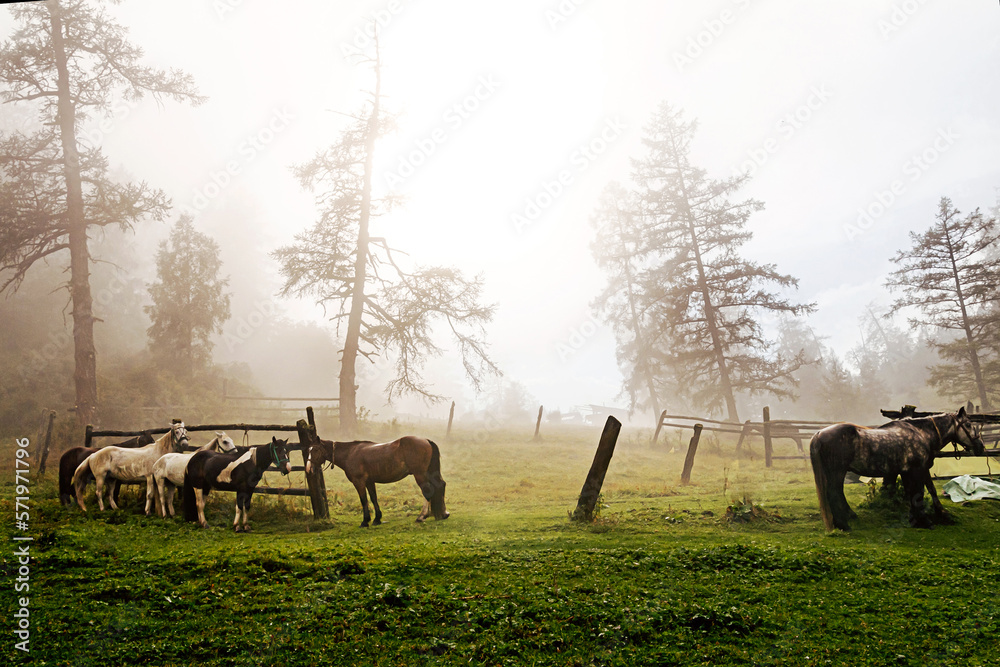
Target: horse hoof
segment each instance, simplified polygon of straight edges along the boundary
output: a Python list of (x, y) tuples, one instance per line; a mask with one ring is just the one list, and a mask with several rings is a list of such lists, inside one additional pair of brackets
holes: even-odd
[(367, 522), (362, 522), (359, 527), (362, 528), (369, 528), (369, 523)]
[(250, 526), (244, 526), (243, 528), (243, 532), (246, 533), (250, 533), (251, 531), (251, 530)]
[(238, 526), (234, 526), (234, 532), (237, 533), (241, 533), (242, 531), (242, 529)]

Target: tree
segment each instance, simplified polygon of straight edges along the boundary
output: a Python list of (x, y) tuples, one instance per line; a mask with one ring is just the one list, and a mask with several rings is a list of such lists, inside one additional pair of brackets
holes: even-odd
[[(655, 345), (656, 326), (642, 309), (645, 299), (640, 261), (648, 251), (644, 244), (643, 222), (640, 218), (640, 206), (635, 195), (616, 182), (605, 188), (598, 208), (591, 221), (596, 228), (596, 235), (591, 247), (597, 264), (608, 276), (607, 286), (591, 305), (594, 309), (614, 331), (618, 341), (617, 354), (619, 366), (623, 369), (625, 393), (629, 396), (631, 410), (643, 407), (650, 408), (657, 417), (661, 413), (658, 386), (664, 383), (662, 372), (657, 372)], [(640, 397), (644, 392), (648, 398), (644, 401)]]
[(486, 375), (500, 372), (488, 356), (484, 340), (484, 327), (492, 318), (495, 306), (481, 304), (482, 277), (468, 280), (457, 269), (446, 267), (402, 267), (386, 238), (371, 236), (371, 223), (395, 202), (374, 197), (372, 178), (376, 139), (392, 127), (392, 119), (382, 108), (381, 77), (376, 38), (375, 84), (371, 99), (341, 134), (339, 141), (294, 170), (303, 187), (315, 193), (320, 217), (310, 230), (296, 236), (294, 244), (277, 249), (272, 255), (280, 264), (285, 281), (282, 295), (312, 295), (326, 309), (332, 309), (339, 328), (346, 319), (339, 377), (339, 411), (341, 428), (350, 435), (357, 429), (356, 370), (359, 355), (370, 359), (379, 354), (396, 354), (396, 375), (386, 386), (388, 401), (404, 393), (415, 393), (435, 402), (442, 397), (433, 394), (421, 374), (425, 358), (442, 352), (433, 339), (434, 320), (443, 320), (456, 340), (467, 375), (478, 391)]
[(107, 113), (119, 90), (126, 99), (139, 100), (148, 92), (158, 99), (168, 96), (180, 101), (201, 102), (188, 75), (174, 70), (168, 73), (139, 65), (143, 51), (127, 41), (127, 31), (105, 15), (103, 2), (88, 3), (81, 0), (52, 0), (42, 3), (23, 3), (9, 9), (20, 26), (0, 50), (0, 79), (6, 86), (0, 93), (5, 102), (36, 102), (42, 129), (30, 136), (15, 135), (4, 140), (5, 183), (2, 198), (5, 233), (0, 246), (0, 268), (14, 273), (3, 285), (14, 289), (34, 262), (64, 250), (69, 250), (69, 288), (74, 326), (75, 369), (74, 374), (78, 421), (91, 422), (97, 403), (96, 352), (94, 342), (94, 321), (89, 276), (91, 259), (87, 228), (113, 222), (128, 227), (147, 215), (162, 217), (167, 206), (164, 196), (143, 184), (114, 186), (105, 179), (106, 163), (98, 149), (81, 149), (76, 130), (90, 115)]
[(952, 338), (934, 340), (933, 345), (946, 362), (932, 368), (930, 381), (943, 395), (963, 400), (977, 394), (983, 408), (989, 411), (1000, 375), (986, 375), (995, 368), (997, 351), (996, 346), (1000, 325), (1000, 260), (988, 253), (1000, 240), (1000, 234), (995, 219), (983, 216), (978, 209), (963, 218), (947, 197), (941, 198), (935, 224), (923, 233), (910, 233), (912, 247), (897, 252), (892, 261), (900, 267), (891, 273), (885, 285), (902, 295), (892, 304), (891, 313), (906, 308), (916, 309), (921, 315), (910, 319), (912, 326), (927, 325), (952, 333)]
[(168, 239), (161, 242), (156, 258), (157, 280), (148, 289), (153, 304), (145, 308), (153, 323), (147, 330), (151, 351), (162, 367), (174, 369), (183, 377), (189, 377), (196, 368), (210, 363), (212, 346), (211, 334), (222, 332), (222, 326), (230, 317), (230, 296), (225, 290), (229, 280), (220, 277), (219, 246), (212, 238), (195, 230), (190, 216), (185, 215), (178, 220)]
[(713, 411), (725, 408), (730, 421), (739, 421), (736, 400), (737, 393), (789, 396), (794, 383), (793, 372), (804, 362), (800, 355), (792, 358), (769, 354), (772, 344), (766, 339), (758, 318), (761, 312), (800, 314), (811, 311), (812, 306), (794, 304), (767, 289), (768, 284), (785, 288), (797, 286), (795, 278), (777, 273), (773, 265), (755, 263), (740, 256), (739, 248), (753, 236), (745, 227), (751, 214), (763, 208), (755, 199), (733, 203), (729, 198), (744, 184), (746, 177), (710, 181), (705, 171), (692, 165), (688, 155), (697, 124), (684, 120), (682, 112), (663, 103), (645, 130), (646, 156), (633, 160), (632, 180), (635, 188), (631, 212), (643, 242), (635, 247), (636, 266), (642, 266), (635, 295), (642, 295), (639, 313), (657, 326), (660, 363), (698, 404)]

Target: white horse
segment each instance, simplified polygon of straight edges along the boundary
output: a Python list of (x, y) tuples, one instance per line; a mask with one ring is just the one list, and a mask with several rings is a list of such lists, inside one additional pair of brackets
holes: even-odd
[[(196, 452), (187, 453), (168, 453), (163, 455), (154, 463), (152, 471), (159, 498), (161, 517), (166, 517), (168, 508), (171, 517), (175, 516), (173, 504), (173, 500), (176, 487), (182, 486), (187, 463)], [(232, 439), (224, 432), (217, 431), (214, 439), (195, 451), (213, 451), (222, 453), (235, 450), (236, 446)]]
[[(188, 443), (187, 430), (182, 422), (171, 425), (171, 429), (151, 444), (138, 448), (129, 449), (113, 446), (104, 447), (93, 454), (80, 464), (73, 476), (73, 484), (77, 501), (82, 510), (87, 511), (83, 499), (83, 488), (86, 484), (88, 472), (94, 476), (96, 484), (96, 493), (100, 510), (104, 510), (103, 496), (105, 479), (109, 476), (121, 482), (139, 482), (145, 480), (147, 484), (145, 514), (150, 515), (154, 497), (154, 483), (152, 473), (153, 464), (163, 455), (171, 451), (182, 452)], [(109, 499), (112, 509), (119, 509), (111, 496)]]

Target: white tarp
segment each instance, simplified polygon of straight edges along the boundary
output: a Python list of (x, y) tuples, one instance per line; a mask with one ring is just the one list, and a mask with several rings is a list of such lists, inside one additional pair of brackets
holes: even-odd
[(995, 483), (967, 475), (963, 475), (947, 482), (943, 487), (942, 492), (954, 502), (961, 502), (986, 498), (995, 499), (1000, 499), (1000, 484)]

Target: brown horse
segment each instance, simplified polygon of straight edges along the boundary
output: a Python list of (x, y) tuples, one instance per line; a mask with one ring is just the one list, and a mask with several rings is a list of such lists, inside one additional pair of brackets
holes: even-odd
[(985, 454), (985, 446), (978, 432), (973, 427), (963, 406), (957, 413), (944, 413), (922, 418), (912, 418), (893, 421), (876, 428), (868, 428), (846, 423), (836, 424), (815, 433), (810, 444), (810, 456), (823, 520), (827, 530), (849, 530), (848, 522), (854, 515), (846, 500), (843, 488), (846, 471), (870, 477), (901, 477), (908, 502), (910, 524), (915, 527), (931, 527), (931, 521), (923, 512), (923, 490), (925, 485), (930, 493), (936, 518), (942, 521), (944, 512), (933, 485), (930, 470), (935, 456), (947, 443), (955, 443), (977, 455)]
[[(75, 502), (72, 478), (78, 466), (93, 453), (97, 452), (99, 448), (73, 447), (60, 456), (59, 485), (60, 501), (62, 505), (67, 506), (71, 505)], [(154, 439), (150, 433), (144, 432), (143, 434), (117, 444), (113, 446), (129, 448), (141, 446), (152, 443)], [(117, 504), (118, 499), (119, 483), (115, 481), (112, 496)], [(94, 478), (92, 474), (84, 481), (85, 485)]]
[(359, 494), (363, 512), (361, 527), (368, 527), (372, 520), (366, 495), (370, 495), (375, 509), (374, 526), (381, 523), (382, 514), (378, 503), (375, 484), (395, 483), (412, 474), (426, 500), (423, 510), (416, 520), (421, 523), (432, 511), (436, 519), (446, 519), (450, 516), (445, 507), (445, 483), (441, 476), (439, 447), (433, 442), (416, 436), (404, 436), (387, 444), (368, 441), (336, 442), (322, 440), (310, 447), (306, 465), (307, 474), (326, 461), (342, 469)]

